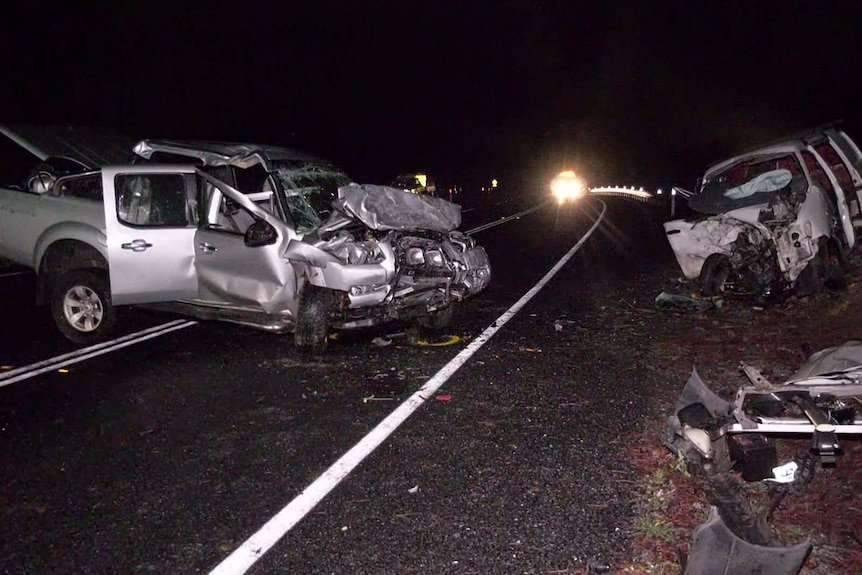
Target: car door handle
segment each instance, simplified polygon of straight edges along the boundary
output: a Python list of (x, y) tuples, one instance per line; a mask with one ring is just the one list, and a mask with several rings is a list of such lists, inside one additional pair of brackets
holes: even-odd
[(213, 253), (218, 251), (217, 247), (205, 242), (203, 243), (198, 244), (198, 245), (201, 250), (206, 253)]
[(151, 244), (142, 239), (136, 239), (131, 242), (121, 244), (121, 249), (131, 250), (135, 252), (142, 252), (153, 246)]

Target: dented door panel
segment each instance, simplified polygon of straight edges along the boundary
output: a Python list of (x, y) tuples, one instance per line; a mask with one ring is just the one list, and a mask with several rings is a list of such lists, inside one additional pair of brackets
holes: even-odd
[[(258, 306), (268, 314), (295, 313), (297, 306), (297, 279), (294, 270), (282, 255), (295, 233), (281, 221), (258, 206), (244, 194), (226, 183), (206, 174), (200, 173), (205, 189), (205, 218), (195, 235), (195, 263), (199, 284), (200, 296), (203, 300), (247, 306)], [(245, 244), (245, 232), (256, 221), (264, 221), (276, 231), (276, 238), (273, 244), (253, 247)], [(233, 213), (226, 213), (226, 199), (233, 203)]]

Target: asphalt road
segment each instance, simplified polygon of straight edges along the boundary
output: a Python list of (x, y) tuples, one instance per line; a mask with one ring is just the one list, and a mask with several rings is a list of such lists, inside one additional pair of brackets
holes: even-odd
[[(477, 235), (491, 257), (494, 275), (491, 287), (464, 306), (452, 333), (463, 340), (443, 347), (415, 345), (398, 325), (339, 336), (322, 358), (308, 359), (296, 354), (290, 338), (223, 324), (204, 323), (0, 388), (0, 573), (208, 573), (459, 352), (539, 280), (589, 227), (599, 207), (588, 204), (560, 210), (553, 206)], [(654, 215), (645, 205), (611, 200), (607, 220), (548, 286), (474, 356), (428, 401), (254, 566), (249, 573), (555, 573), (606, 561), (629, 541), (631, 469), (619, 455), (621, 438), (640, 413), (642, 391), (631, 383), (638, 366), (622, 364), (589, 345), (589, 332), (602, 328), (601, 319), (584, 324), (585, 313), (600, 318), (599, 297), (629, 280), (655, 258), (667, 258)], [(30, 277), (0, 278), (0, 365), (8, 370), (75, 349), (56, 336), (46, 312), (29, 306)], [(123, 334), (177, 318), (139, 310), (125, 310), (120, 319)]]

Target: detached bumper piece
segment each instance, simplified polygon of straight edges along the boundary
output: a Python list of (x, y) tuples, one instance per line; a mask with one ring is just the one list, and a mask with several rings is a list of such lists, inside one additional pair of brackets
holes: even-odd
[(796, 545), (788, 547), (769, 547), (751, 544), (733, 534), (723, 521), (716, 507), (711, 507), (708, 520), (695, 529), (692, 549), (683, 575), (716, 575), (739, 574), (780, 575), (795, 575), (799, 572), (812, 546), (808, 539)]

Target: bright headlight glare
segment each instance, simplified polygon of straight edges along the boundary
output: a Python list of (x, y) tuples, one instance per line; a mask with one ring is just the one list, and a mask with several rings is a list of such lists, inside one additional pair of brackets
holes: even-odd
[(558, 175), (551, 183), (551, 191), (553, 196), (561, 203), (567, 200), (576, 199), (584, 194), (584, 183), (571, 171), (565, 171)]

